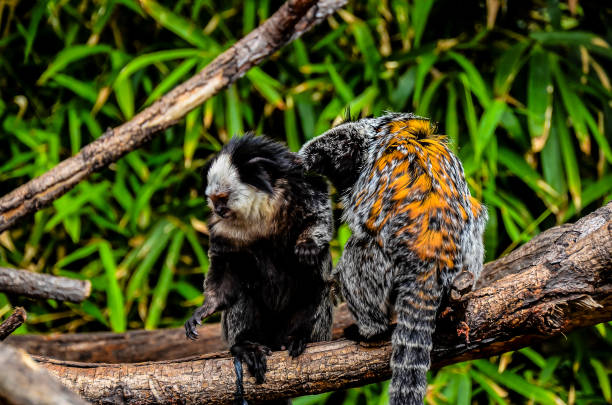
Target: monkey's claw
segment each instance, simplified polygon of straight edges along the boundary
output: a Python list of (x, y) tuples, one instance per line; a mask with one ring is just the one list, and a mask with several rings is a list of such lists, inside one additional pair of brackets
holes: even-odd
[(287, 350), (292, 358), (295, 358), (302, 354), (306, 348), (308, 340), (306, 337), (300, 336), (290, 336), (288, 340)]
[(297, 257), (299, 261), (310, 266), (315, 265), (318, 263), (321, 250), (319, 246), (311, 239), (306, 240), (297, 243), (294, 250)]
[(234, 356), (247, 365), (249, 372), (255, 379), (257, 384), (263, 383), (265, 379), (265, 373), (267, 370), (267, 361), (266, 356), (271, 355), (271, 350), (267, 347), (261, 344), (246, 341), (233, 345), (230, 349), (230, 351)]
[(197, 326), (202, 324), (201, 319), (202, 318), (199, 318), (197, 314), (195, 314), (185, 323), (186, 337), (192, 340), (196, 340), (198, 337)]

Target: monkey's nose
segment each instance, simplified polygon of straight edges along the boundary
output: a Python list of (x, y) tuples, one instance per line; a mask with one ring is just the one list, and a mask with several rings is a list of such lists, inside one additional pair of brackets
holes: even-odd
[(228, 218), (230, 214), (230, 210), (224, 205), (216, 205), (215, 204), (214, 209), (215, 214), (224, 219)]

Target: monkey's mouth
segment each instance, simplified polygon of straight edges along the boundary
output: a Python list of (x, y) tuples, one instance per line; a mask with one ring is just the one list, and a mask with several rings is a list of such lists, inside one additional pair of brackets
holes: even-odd
[(223, 219), (228, 219), (233, 216), (232, 213), (232, 212), (229, 208), (222, 206), (218, 207), (215, 207), (214, 209), (214, 213), (218, 216)]

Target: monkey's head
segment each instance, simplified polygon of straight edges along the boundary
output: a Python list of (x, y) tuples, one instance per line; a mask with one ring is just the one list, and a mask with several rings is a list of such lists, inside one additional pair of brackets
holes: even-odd
[(335, 127), (306, 143), (301, 149), (299, 153), (303, 160), (303, 166), (306, 171), (312, 171), (324, 175), (341, 191), (352, 186), (357, 179), (365, 161), (369, 143), (368, 138), (372, 132), (368, 117), (354, 122), (346, 122)]
[(279, 205), (279, 199), (283, 199), (283, 186), (288, 178), (301, 170), (294, 155), (283, 145), (263, 136), (255, 136), (251, 134), (247, 134), (241, 137), (234, 137), (204, 168), (205, 182), (205, 192), (209, 206), (216, 220), (239, 227), (253, 227), (262, 226), (274, 216)]

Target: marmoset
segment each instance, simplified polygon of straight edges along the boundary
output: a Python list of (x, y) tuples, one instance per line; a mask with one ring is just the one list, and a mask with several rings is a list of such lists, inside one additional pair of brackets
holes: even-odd
[(392, 377), (389, 392), (391, 405), (422, 405), (427, 386), (426, 374), (430, 366), (430, 354), (436, 316), (442, 300), (456, 275), (463, 269), (471, 272), (476, 280), (482, 268), (484, 250), (482, 236), (487, 217), (486, 208), (470, 195), (461, 162), (448, 148), (445, 136), (435, 134), (435, 129), (430, 120), (406, 113), (390, 113), (378, 118), (367, 118), (341, 124), (307, 143), (300, 151), (305, 169), (315, 171), (328, 177), (338, 190), (344, 207), (343, 217), (352, 232), (334, 273), (339, 282), (341, 291), (356, 322), (359, 337), (367, 339), (377, 339), (390, 331), (390, 321), (395, 311), (397, 323), (391, 337), (393, 350), (391, 359)]
[[(329, 340), (331, 336), (332, 316), (332, 299), (327, 279), (331, 272), (331, 258), (328, 246), (333, 234), (332, 216), (327, 183), (320, 175), (305, 175), (297, 156), (283, 145), (263, 136), (248, 135), (234, 138), (204, 167), (205, 191), (212, 215), (209, 221), (210, 241), (209, 253), (210, 265), (204, 284), (205, 301), (185, 324), (187, 338), (196, 339), (198, 335), (196, 329), (202, 319), (222, 310), (222, 331), (233, 355), (245, 364), (258, 383), (263, 382), (266, 369), (266, 357), (271, 351), (286, 347), (292, 357), (300, 356), (308, 342)], [(237, 376), (241, 381), (241, 369), (237, 363)]]

